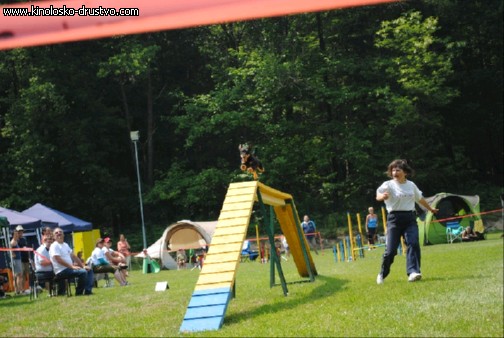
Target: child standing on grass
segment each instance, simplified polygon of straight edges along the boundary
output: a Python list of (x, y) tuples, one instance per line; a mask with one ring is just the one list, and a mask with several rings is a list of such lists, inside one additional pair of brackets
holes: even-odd
[(409, 282), (419, 281), (422, 277), (420, 269), (421, 257), (418, 226), (416, 221), (415, 202), (420, 204), (433, 213), (437, 213), (439, 209), (434, 209), (426, 202), (417, 186), (411, 181), (407, 180), (406, 176), (412, 176), (414, 173), (413, 169), (409, 166), (406, 160), (397, 159), (391, 162), (388, 167), (387, 174), (392, 179), (383, 183), (377, 190), (376, 195), (376, 201), (384, 201), (388, 212), (387, 219), (387, 234), (386, 249), (383, 255), (381, 270), (376, 280), (378, 284), (383, 284), (383, 282), (390, 272), (390, 268), (397, 253), (397, 249), (402, 235), (404, 237), (407, 245), (406, 262), (406, 270)]

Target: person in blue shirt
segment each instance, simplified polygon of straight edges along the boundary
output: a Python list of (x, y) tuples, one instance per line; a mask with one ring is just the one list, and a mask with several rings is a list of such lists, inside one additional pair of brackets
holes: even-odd
[(374, 208), (369, 206), (368, 210), (368, 214), (366, 217), (366, 224), (365, 222), (367, 237), (368, 235), (368, 250), (371, 250), (371, 245), (372, 247), (375, 243), (374, 239), (377, 233), (378, 217), (374, 212)]
[(304, 219), (304, 220), (301, 224), (304, 234), (311, 249), (312, 251), (313, 249), (318, 256), (318, 252), (316, 248), (316, 240), (315, 235), (316, 227), (314, 222), (310, 220), (309, 216), (305, 214)]

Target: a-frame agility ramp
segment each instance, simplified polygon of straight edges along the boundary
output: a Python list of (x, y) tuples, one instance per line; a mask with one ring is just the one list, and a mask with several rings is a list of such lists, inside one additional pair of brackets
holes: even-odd
[[(259, 201), (262, 206), (267, 205), (272, 206), (283, 233), (286, 238), (300, 277), (309, 277), (311, 281), (317, 273), (305, 237), (301, 228), (299, 219), (292, 196), (269, 187), (257, 181), (230, 183), (205, 262), (201, 271), (181, 326), (179, 332), (187, 332), (211, 330), (216, 330), (221, 328), (229, 302), (232, 297), (237, 266), (240, 261), (242, 246), (245, 239), (251, 216), (254, 202)], [(286, 293), (285, 283), (283, 281), (284, 293)]]

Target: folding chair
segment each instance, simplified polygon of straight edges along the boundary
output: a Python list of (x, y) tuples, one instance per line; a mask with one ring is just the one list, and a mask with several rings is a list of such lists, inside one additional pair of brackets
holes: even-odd
[(75, 277), (62, 277), (57, 275), (54, 277), (53, 284), (53, 296), (57, 296), (61, 295), (60, 292), (60, 284), (62, 284), (66, 291), (66, 293), (67, 297), (68, 297), (72, 296), (72, 292), (70, 287), (72, 283), (73, 285), (74, 283), (74, 288), (77, 284), (75, 280)]
[(452, 243), (458, 239), (461, 243), (462, 241), (462, 233), (464, 229), (460, 224), (458, 221), (448, 221), (446, 224), (446, 228), (447, 242), (451, 244)]
[(250, 255), (250, 244), (249, 240), (246, 240), (243, 242), (241, 254), (240, 261), (243, 262), (249, 261)]
[[(94, 272), (94, 287), (98, 288), (98, 281), (100, 280), (104, 280), (105, 282), (104, 288), (110, 287), (112, 286), (112, 282), (109, 277), (108, 273), (100, 273), (96, 272), (95, 274)], [(91, 257), (87, 260), (86, 264), (90, 269), (94, 271), (93, 266), (92, 259)]]
[(46, 288), (42, 288), (41, 285), (47, 286), (46, 285), (47, 282), (49, 288), (48, 291), (50, 296), (52, 296), (53, 288), (53, 277), (48, 277), (50, 276), (40, 278), (35, 269), (34, 265), (31, 260), (29, 266), (30, 270), (29, 276), (30, 294), (30, 300), (36, 299), (40, 296), (38, 295)]
[(112, 286), (112, 282), (110, 278), (108, 273), (94, 273), (94, 285), (97, 289), (98, 287), (98, 283), (100, 280), (104, 280), (105, 281), (104, 288), (107, 288)]
[(249, 240), (245, 240), (243, 243), (241, 254), (241, 262), (249, 261), (253, 261), (258, 257), (258, 253), (257, 252), (252, 250), (251, 247), (250, 242)]

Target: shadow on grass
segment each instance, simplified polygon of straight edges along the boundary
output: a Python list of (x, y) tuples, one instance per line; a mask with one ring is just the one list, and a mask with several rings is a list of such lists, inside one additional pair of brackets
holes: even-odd
[(321, 285), (316, 286), (309, 294), (303, 297), (295, 297), (288, 296), (286, 297), (287, 301), (280, 303), (268, 304), (235, 313), (231, 315), (227, 315), (225, 318), (225, 323), (238, 323), (241, 321), (266, 313), (273, 313), (285, 310), (291, 310), (296, 307), (312, 302), (318, 299), (325, 299), (330, 296), (339, 291), (348, 281), (320, 275), (316, 277), (315, 283), (319, 283)]
[(21, 306), (25, 306), (30, 302), (34, 302), (38, 301), (36, 299), (32, 300), (31, 301), (28, 295), (18, 295), (16, 296), (12, 296), (2, 299), (0, 299), (0, 308), (11, 308)]

